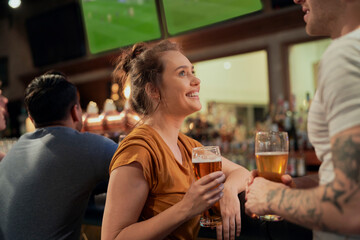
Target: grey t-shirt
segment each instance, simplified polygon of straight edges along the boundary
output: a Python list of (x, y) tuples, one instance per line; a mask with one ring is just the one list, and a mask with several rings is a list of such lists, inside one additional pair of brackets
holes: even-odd
[[(331, 138), (340, 132), (360, 124), (360, 28), (333, 41), (324, 54), (321, 61), (319, 72), (318, 88), (311, 105), (308, 120), (308, 126), (309, 138), (315, 149), (317, 157), (322, 161), (319, 171), (320, 185), (326, 184), (334, 180), (335, 176), (330, 143)], [(360, 236), (350, 236), (340, 235), (333, 233), (326, 233), (318, 231), (314, 231), (314, 239), (339, 240), (347, 240), (360, 239)]]
[(117, 147), (116, 142), (101, 136), (88, 133), (81, 133), (73, 129), (65, 127), (49, 127), (38, 129), (32, 133), (24, 134), (0, 163), (0, 239), (13, 240), (22, 239), (79, 239), (82, 219), (91, 193), (96, 184), (108, 178), (108, 166)]

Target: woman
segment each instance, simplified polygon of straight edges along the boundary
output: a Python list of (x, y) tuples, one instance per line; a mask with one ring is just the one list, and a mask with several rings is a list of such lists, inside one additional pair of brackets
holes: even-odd
[[(199, 229), (199, 214), (220, 200), (223, 223), (223, 233), (225, 239), (234, 238), (235, 232), (240, 235), (240, 206), (237, 194), (245, 189), (245, 180), (250, 175), (246, 169), (223, 158), (223, 171), (210, 174), (194, 182), (191, 158), (191, 149), (202, 144), (178, 132), (186, 116), (200, 110), (201, 106), (199, 99), (200, 81), (194, 74), (193, 66), (190, 62), (180, 51), (177, 45), (168, 41), (163, 41), (152, 47), (142, 44), (137, 44), (128, 52), (123, 53), (120, 57), (114, 73), (124, 84), (126, 80), (130, 81), (132, 94), (130, 100), (130, 104), (135, 111), (144, 117), (144, 124), (136, 128), (123, 140), (114, 156), (110, 166), (110, 177), (102, 228), (102, 239), (195, 239)], [(221, 228), (217, 228), (218, 238), (222, 235)]]

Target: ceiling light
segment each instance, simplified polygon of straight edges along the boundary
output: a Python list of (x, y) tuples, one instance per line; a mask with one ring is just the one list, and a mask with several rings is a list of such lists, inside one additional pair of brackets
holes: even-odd
[(229, 69), (231, 68), (231, 63), (229, 62), (224, 62), (224, 68), (228, 70)]
[(8, 3), (9, 6), (13, 8), (18, 8), (21, 4), (21, 0), (9, 0)]

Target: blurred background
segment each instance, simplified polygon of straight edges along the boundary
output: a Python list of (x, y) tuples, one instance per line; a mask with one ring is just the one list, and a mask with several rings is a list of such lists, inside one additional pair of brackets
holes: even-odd
[[(234, 161), (251, 169), (255, 166), (253, 159), (253, 138), (256, 130), (285, 130), (290, 134), (292, 154), (289, 159), (289, 172), (294, 176), (309, 173), (319, 166), (307, 137), (306, 124), (307, 112), (316, 89), (317, 65), (322, 54), (330, 42), (328, 38), (310, 37), (306, 34), (301, 7), (294, 4), (292, 0), (107, 0), (0, 0), (0, 78), (4, 95), (9, 99), (7, 128), (1, 135), (3, 139), (16, 138), (26, 131), (26, 120), (27, 116), (23, 103), (24, 89), (33, 78), (51, 69), (57, 69), (67, 74), (80, 91), (82, 108), (87, 112), (90, 101), (96, 105), (94, 113), (99, 114), (103, 113), (106, 100), (111, 101), (113, 111), (128, 117), (130, 113), (126, 112), (126, 99), (122, 90), (112, 78), (113, 62), (121, 49), (140, 41), (152, 42), (167, 39), (180, 43), (186, 56), (193, 62), (197, 76), (202, 80), (200, 98), (204, 109), (186, 119), (182, 131), (207, 145), (214, 144), (221, 146), (222, 153)], [(118, 130), (111, 129), (122, 136), (130, 129), (122, 127)], [(97, 128), (97, 133), (104, 134), (106, 130)]]

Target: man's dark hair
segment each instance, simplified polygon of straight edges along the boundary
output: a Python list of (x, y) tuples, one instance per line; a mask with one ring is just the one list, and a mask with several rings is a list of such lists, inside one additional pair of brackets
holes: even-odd
[(70, 110), (78, 101), (77, 90), (75, 86), (68, 81), (68, 77), (63, 73), (54, 71), (50, 71), (45, 73), (45, 74), (35, 78), (28, 86), (25, 91), (25, 105), (28, 112), (34, 121), (36, 127), (51, 125), (65, 119), (68, 115)]

